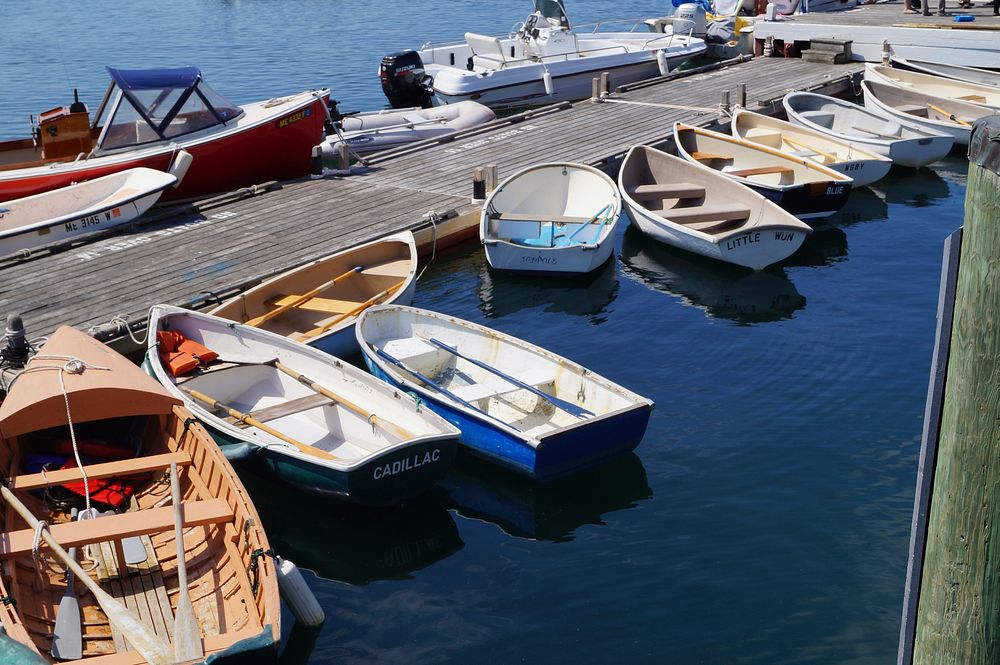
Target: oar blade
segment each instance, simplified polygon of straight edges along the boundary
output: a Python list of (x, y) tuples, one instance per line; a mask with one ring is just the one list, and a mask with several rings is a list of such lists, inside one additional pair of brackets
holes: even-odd
[(199, 625), (193, 611), (192, 603), (188, 602), (179, 604), (175, 617), (174, 642), (174, 657), (179, 662), (185, 662), (193, 660), (202, 660), (204, 654)]
[[(78, 598), (68, 593), (62, 597), (58, 607), (52, 641), (51, 654), (53, 658), (61, 660), (76, 660), (82, 658), (82, 642), (80, 608)], [(69, 584), (74, 583), (70, 579)]]

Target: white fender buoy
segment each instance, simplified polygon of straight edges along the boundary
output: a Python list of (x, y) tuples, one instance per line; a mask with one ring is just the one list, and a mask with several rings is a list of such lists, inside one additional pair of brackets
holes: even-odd
[(551, 74), (546, 68), (543, 73), (543, 83), (546, 95), (550, 96), (554, 94), (554, 86)]
[(184, 150), (180, 150), (176, 155), (169, 169), (169, 173), (173, 175), (177, 178), (177, 182), (172, 187), (176, 187), (180, 185), (190, 166), (193, 160), (193, 156), (188, 152)]
[(669, 68), (665, 50), (659, 49), (656, 53), (656, 58), (659, 70), (661, 76), (666, 76), (669, 72)]
[(295, 564), (288, 559), (280, 558), (276, 570), (280, 594), (299, 623), (308, 626), (317, 626), (325, 622), (325, 613)]

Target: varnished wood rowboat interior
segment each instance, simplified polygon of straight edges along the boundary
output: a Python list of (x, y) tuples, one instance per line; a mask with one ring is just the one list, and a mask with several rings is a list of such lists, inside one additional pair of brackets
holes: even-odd
[[(114, 436), (128, 428), (140, 433), (142, 441), (138, 458), (87, 466), (91, 485), (110, 474), (141, 479), (127, 512), (98, 518), (92, 522), (73, 522), (68, 513), (44, 488), (82, 477), (74, 464), (65, 470), (30, 475), (21, 470), (26, 454), (44, 447), (45, 440), (70, 437), (65, 426), (0, 440), (0, 468), (15, 492), (36, 517), (51, 524), (51, 533), (66, 547), (80, 545), (78, 560), (107, 593), (124, 602), (130, 611), (166, 642), (171, 641), (178, 594), (177, 561), (169, 476), (169, 461), (178, 462), (184, 517), (184, 546), (189, 592), (203, 639), (206, 657), (226, 650), (241, 640), (261, 636), (271, 644), (279, 640), (279, 604), (273, 558), (254, 555), (270, 548), (255, 511), (237, 477), (200, 424), (189, 420), (191, 413), (176, 405), (171, 414), (131, 417), (76, 425), (78, 441), (92, 431)], [(36, 560), (30, 548), (33, 532), (9, 505), (2, 514), (0, 597), (9, 600), (0, 606), (0, 617), (8, 634), (49, 660), (57, 609), (65, 588), (65, 565), (43, 544)], [(112, 625), (92, 595), (79, 582), (74, 587), (81, 606), (84, 661), (88, 663), (141, 663), (144, 659)], [(148, 555), (144, 563), (122, 566), (121, 538), (139, 535)]]

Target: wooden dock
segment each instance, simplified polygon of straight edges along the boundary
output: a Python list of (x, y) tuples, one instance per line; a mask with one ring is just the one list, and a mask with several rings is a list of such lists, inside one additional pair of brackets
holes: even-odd
[(124, 326), (107, 325), (117, 318), (127, 320), (133, 330), (144, 328), (147, 309), (156, 302), (198, 307), (252, 285), (263, 278), (327, 254), (404, 229), (418, 230), (424, 243), (430, 242), (433, 233), (424, 213), (455, 211), (449, 229), (438, 227), (435, 240), (475, 237), (480, 205), (471, 201), (473, 169), (496, 163), (500, 179), (529, 164), (547, 161), (579, 161), (611, 170), (631, 145), (668, 142), (675, 120), (706, 127), (719, 123), (721, 91), (730, 91), (734, 103), (737, 86), (745, 83), (748, 108), (769, 114), (780, 110), (780, 98), (792, 90), (814, 90), (834, 95), (856, 93), (861, 66), (856, 63), (834, 66), (809, 63), (798, 59), (760, 58), (751, 61), (614, 92), (607, 102), (584, 101), (552, 107), (464, 133), (456, 139), (373, 158), (367, 170), (347, 176), (283, 183), (280, 189), (212, 199), (196, 204), (158, 211), (152, 221), (93, 242), (0, 265), (0, 314), (22, 314), (29, 339), (49, 334), (63, 323), (88, 330), (107, 340), (125, 334)]
[[(882, 60), (883, 42), (887, 42), (893, 54), (903, 57), (985, 68), (1000, 68), (1000, 17), (993, 16), (992, 3), (984, 0), (973, 0), (975, 8), (959, 8), (956, 0), (946, 0), (946, 16), (937, 16), (939, 0), (929, 0), (930, 15), (903, 13), (903, 3), (898, 1), (858, 6), (848, 10), (811, 13), (790, 16), (774, 22), (759, 21), (755, 24), (754, 38), (759, 41), (769, 36), (783, 43), (796, 42), (803, 45), (817, 38), (851, 40), (855, 60), (877, 62)], [(973, 16), (973, 21), (955, 22), (955, 15)]]

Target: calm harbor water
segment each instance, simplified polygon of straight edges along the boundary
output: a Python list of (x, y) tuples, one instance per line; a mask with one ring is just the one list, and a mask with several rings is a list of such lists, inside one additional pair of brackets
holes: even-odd
[[(789, 260), (761, 274), (749, 274), (665, 248), (620, 225), (615, 259), (590, 280), (556, 283), (492, 274), (476, 244), (437, 257), (418, 285), (414, 304), (477, 321), (552, 348), (656, 401), (647, 436), (634, 454), (567, 481), (541, 487), (466, 457), (436, 491), (398, 510), (364, 511), (297, 493), (248, 468), (241, 469), (277, 550), (300, 564), (329, 617), (319, 631), (294, 631), (285, 662), (392, 663), (888, 663), (895, 657), (920, 430), (931, 354), (943, 239), (962, 224), (966, 161), (956, 156), (925, 170), (895, 169), (886, 180), (853, 193), (850, 203)], [(7, 3), (0, 49), (5, 93), (0, 99), (0, 138), (25, 136), (28, 115), (68, 102), (74, 85), (94, 111), (106, 84), (104, 64), (126, 67), (198, 65), (215, 88), (238, 103), (326, 85), (346, 108), (371, 109), (383, 104), (375, 73), (381, 54), (430, 39), (459, 38), (464, 31), (501, 32), (528, 14), (529, 2), (334, 2), (64, 2)], [(665, 3), (567, 1), (571, 19), (667, 14)]]

